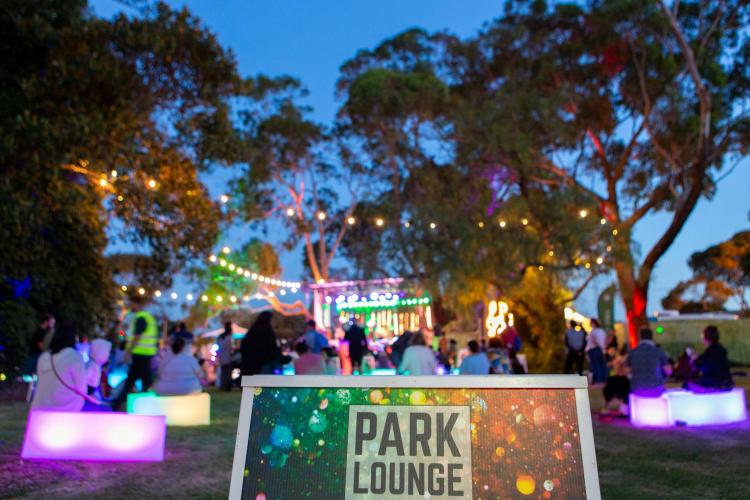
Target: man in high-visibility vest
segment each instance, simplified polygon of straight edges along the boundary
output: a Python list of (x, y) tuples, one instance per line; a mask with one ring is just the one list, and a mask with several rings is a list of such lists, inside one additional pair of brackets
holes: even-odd
[(126, 400), (128, 395), (134, 386), (137, 380), (141, 380), (142, 386), (142, 391), (147, 391), (152, 382), (151, 365), (152, 358), (158, 353), (158, 328), (156, 320), (150, 313), (142, 309), (143, 304), (139, 297), (133, 297), (130, 302), (133, 313), (129, 330), (126, 352), (126, 360), (130, 359), (130, 366), (123, 390), (113, 404), (115, 411)]

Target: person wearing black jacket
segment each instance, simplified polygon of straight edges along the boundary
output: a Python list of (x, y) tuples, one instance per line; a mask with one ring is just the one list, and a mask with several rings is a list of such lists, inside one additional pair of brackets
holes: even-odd
[(719, 342), (719, 332), (717, 326), (709, 325), (703, 330), (703, 340), (707, 347), (703, 353), (696, 360), (695, 364), (700, 373), (698, 380), (694, 383), (689, 383), (689, 388), (695, 392), (710, 392), (727, 391), (732, 389), (734, 385), (731, 374), (729, 361), (726, 350)]
[(345, 335), (345, 339), (348, 343), (349, 351), (349, 355), (352, 365), (352, 373), (360, 374), (363, 356), (368, 349), (367, 338), (364, 329), (355, 323), (350, 326)]
[(271, 325), (272, 313), (269, 311), (263, 311), (258, 316), (256, 320), (242, 340), (240, 348), (242, 359), (241, 369), (242, 375), (273, 374), (275, 366), (281, 363), (282, 355), (276, 341), (276, 335)]

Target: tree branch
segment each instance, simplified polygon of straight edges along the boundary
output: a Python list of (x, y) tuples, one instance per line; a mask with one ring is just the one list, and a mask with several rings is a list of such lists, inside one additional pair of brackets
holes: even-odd
[(663, 0), (659, 0), (659, 4), (671, 24), (672, 30), (683, 53), (685, 60), (687, 69), (695, 86), (699, 101), (700, 109), (700, 132), (698, 137), (697, 152), (697, 156), (701, 156), (705, 146), (705, 142), (710, 136), (711, 97), (702, 80), (698, 68), (693, 51), (685, 38), (676, 18), (676, 14), (670, 11)]

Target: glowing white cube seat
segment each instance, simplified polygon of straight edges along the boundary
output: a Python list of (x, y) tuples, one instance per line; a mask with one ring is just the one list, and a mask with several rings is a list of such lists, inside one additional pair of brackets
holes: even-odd
[(630, 420), (633, 425), (638, 426), (667, 427), (677, 425), (697, 426), (708, 425), (717, 425), (741, 422), (747, 418), (747, 412), (744, 389), (735, 388), (730, 391), (706, 393), (697, 393), (681, 390), (673, 390), (667, 391), (659, 397), (654, 398), (640, 397), (631, 393), (630, 400)]
[(141, 394), (129, 394), (127, 406), (133, 414), (142, 415), (165, 415), (167, 426), (194, 426), (210, 424), (210, 395), (204, 392), (181, 396), (159, 396), (153, 393)]
[(29, 411), (25, 437), (21, 454), (23, 459), (87, 460), (102, 461), (163, 461), (166, 433), (165, 416), (146, 416), (112, 412), (66, 412), (39, 410)]

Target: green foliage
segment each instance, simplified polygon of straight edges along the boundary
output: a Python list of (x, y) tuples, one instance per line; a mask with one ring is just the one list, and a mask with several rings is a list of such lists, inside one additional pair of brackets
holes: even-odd
[(563, 309), (571, 296), (558, 277), (553, 274), (530, 269), (525, 274), (521, 282), (511, 290), (508, 296), (510, 308), (516, 318), (516, 327), (524, 341), (524, 352), (527, 356), (530, 369), (538, 373), (556, 373), (561, 371), (563, 358), (562, 338), (565, 328)]
[[(234, 144), (222, 138), (228, 126), (227, 102), (247, 89), (237, 74), (235, 60), (188, 10), (175, 11), (161, 2), (143, 10), (139, 18), (120, 15), (111, 20), (94, 18), (83, 0), (13, 0), (0, 12), (0, 64), (5, 70), (0, 78), (0, 169), (3, 179), (0, 207), (4, 219), (2, 250), (2, 303), (4, 325), (24, 323), (13, 315), (25, 305), (34, 309), (33, 320), (50, 311), (61, 321), (75, 323), (84, 334), (103, 324), (113, 305), (111, 270), (104, 256), (109, 231), (139, 249), (145, 257), (135, 268), (138, 285), (169, 286), (172, 276), (190, 260), (204, 256), (215, 241), (222, 215), (197, 176), (209, 161), (219, 161), (233, 153)], [(5, 355), (11, 365), (23, 356), (24, 337), (32, 330), (14, 327), (13, 353)], [(16, 282), (28, 279), (30, 290), (19, 297)]]
[[(244, 271), (265, 276), (276, 276), (280, 273), (281, 269), (277, 254), (271, 245), (256, 239), (252, 239), (241, 248), (233, 251), (228, 255), (221, 254), (217, 257), (217, 261), (205, 268), (196, 269), (195, 277), (206, 286), (202, 293), (209, 297), (208, 302), (196, 301), (191, 311), (191, 316), (205, 318), (212, 317), (228, 307), (238, 307), (245, 296), (251, 296), (259, 290), (257, 282), (244, 276)], [(238, 273), (236, 269), (229, 269), (229, 263), (243, 270), (243, 274)], [(231, 301), (230, 296), (235, 296), (238, 300), (235, 306)], [(222, 302), (216, 302), (216, 296), (222, 296)], [(225, 265), (220, 265), (223, 260)]]
[[(750, 95), (748, 24), (750, 9), (746, 2), (682, 2), (672, 11), (657, 1), (622, 0), (576, 4), (536, 2), (507, 2), (504, 14), (468, 40), (414, 29), (385, 41), (373, 51), (361, 51), (343, 66), (338, 88), (345, 100), (338, 117), (341, 123), (356, 139), (367, 164), (377, 165), (373, 181), (377, 201), (393, 222), (384, 236), (383, 257), (395, 260), (395, 268), (433, 279), (430, 288), (477, 283), (480, 269), (503, 292), (514, 285), (511, 275), (536, 264), (566, 280), (580, 281), (599, 260), (616, 271), (622, 296), (632, 324), (645, 322), (645, 300), (653, 268), (673, 242), (701, 196), (712, 196), (715, 177), (726, 163), (743, 157), (750, 140), (745, 102)], [(666, 210), (672, 219), (640, 261), (631, 238), (634, 226), (647, 214)], [(498, 218), (530, 219), (526, 229), (497, 235), (467, 230), (480, 222), (495, 224)], [(418, 229), (407, 234), (398, 222), (406, 219), (423, 225), (433, 221), (441, 228), (439, 236)], [(470, 295), (478, 299), (486, 287), (478, 286)], [(577, 217), (582, 208), (589, 217)], [(415, 103), (414, 94), (425, 96)]]
[(679, 282), (661, 302), (666, 309), (675, 309), (685, 312), (698, 312), (723, 310), (728, 299), (734, 298), (738, 300), (744, 312), (747, 308), (746, 292), (750, 280), (742, 266), (750, 254), (750, 231), (741, 231), (728, 240), (712, 246), (702, 251), (693, 253), (688, 262), (693, 272), (693, 277), (689, 280)]
[(107, 242), (101, 226), (106, 215), (97, 200), (98, 195), (85, 186), (70, 184), (66, 179), (50, 178), (41, 180), (32, 189), (33, 197), (21, 186), (14, 184), (17, 177), (0, 180), (0, 219), (4, 220), (0, 228), (0, 276), (4, 277), (0, 285), (0, 330), (2, 336), (0, 343), (4, 348), (0, 361), (5, 370), (12, 369), (22, 362), (28, 349), (27, 338), (45, 314), (52, 314), (62, 322), (71, 323), (77, 327), (81, 335), (91, 335), (95, 327), (105, 325), (110, 313), (115, 291), (107, 261), (102, 256)]

